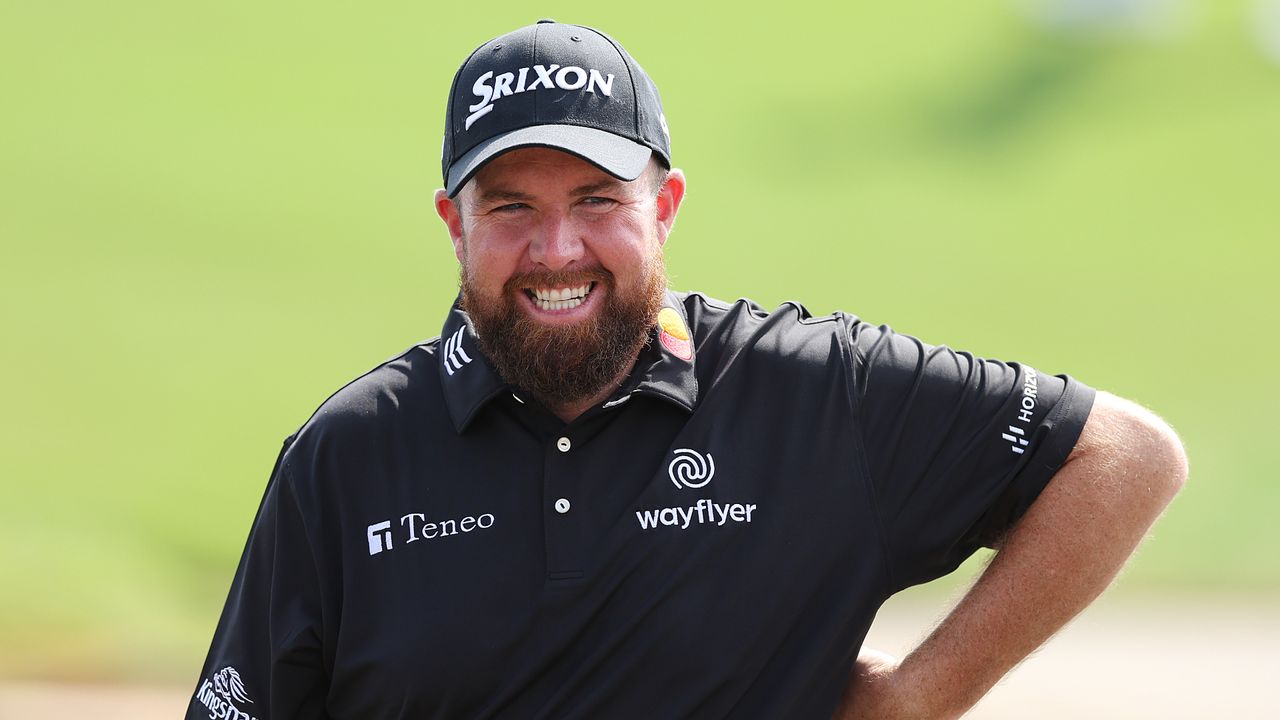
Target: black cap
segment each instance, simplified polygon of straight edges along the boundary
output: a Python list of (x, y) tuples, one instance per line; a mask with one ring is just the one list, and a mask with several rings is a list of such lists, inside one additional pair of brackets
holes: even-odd
[(642, 174), (652, 153), (670, 168), (670, 140), (657, 88), (626, 50), (607, 35), (591, 28), (542, 20), (482, 44), (460, 67), (454, 79), (448, 105), (442, 157), (446, 193), (451, 197), (485, 164), (504, 152), (525, 147), (549, 147), (575, 154), (621, 180), (633, 180)]

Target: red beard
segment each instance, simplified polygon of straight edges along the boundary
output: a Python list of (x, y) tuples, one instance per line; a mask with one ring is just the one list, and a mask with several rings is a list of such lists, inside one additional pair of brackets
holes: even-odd
[[(662, 304), (667, 281), (660, 251), (645, 266), (640, 290), (626, 297), (618, 292), (614, 276), (604, 269), (528, 273), (510, 278), (505, 284), (500, 297), (486, 297), (471, 283), (464, 266), (461, 281), (463, 310), (469, 315), (481, 348), (505, 381), (524, 390), (552, 409), (591, 399), (629, 370), (648, 338)], [(517, 305), (517, 297), (528, 287), (572, 287), (594, 282), (591, 292), (605, 292), (603, 307), (592, 317), (571, 325), (551, 326), (539, 323)]]

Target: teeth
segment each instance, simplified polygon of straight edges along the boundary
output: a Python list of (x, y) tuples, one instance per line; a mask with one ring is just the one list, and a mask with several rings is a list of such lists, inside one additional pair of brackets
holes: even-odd
[(581, 286), (570, 288), (530, 288), (534, 302), (541, 310), (548, 311), (568, 310), (577, 307), (583, 303), (586, 297), (593, 287), (594, 283), (588, 283)]
[(552, 311), (576, 308), (584, 302), (584, 298), (572, 298), (567, 300), (554, 301), (550, 300), (535, 299), (535, 304), (541, 309), (545, 311)]
[(581, 286), (570, 288), (531, 288), (535, 302), (541, 309), (550, 310), (569, 309), (580, 305), (592, 288), (593, 283), (588, 283)]

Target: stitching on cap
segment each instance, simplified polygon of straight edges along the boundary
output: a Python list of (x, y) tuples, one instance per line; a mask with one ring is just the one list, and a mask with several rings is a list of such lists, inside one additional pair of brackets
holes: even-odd
[(577, 27), (594, 32), (607, 41), (614, 47), (627, 70), (630, 84), (633, 94), (633, 124), (635, 136), (643, 142), (644, 138), (639, 119), (640, 102), (638, 96), (637, 84), (633, 75), (630, 62), (628, 56), (612, 38), (593, 28), (574, 25)]
[[(535, 65), (537, 57), (538, 35), (540, 31), (540, 24), (535, 24), (534, 29), (534, 35), (532, 45), (532, 51), (528, 63), (531, 66)], [(535, 124), (539, 123), (538, 92), (532, 93), (533, 111), (533, 119)]]
[[(456, 110), (453, 105), (453, 101), (457, 100), (458, 82), (462, 77), (462, 70), (466, 69), (467, 65), (485, 45), (489, 45), (487, 41), (485, 44), (471, 51), (466, 60), (462, 60), (462, 64), (457, 73), (453, 77), (453, 84), (449, 89), (449, 118), (448, 116), (449, 145), (452, 149), (457, 150), (457, 143), (453, 141), (453, 110)], [(449, 178), (444, 178), (444, 182), (449, 182)]]

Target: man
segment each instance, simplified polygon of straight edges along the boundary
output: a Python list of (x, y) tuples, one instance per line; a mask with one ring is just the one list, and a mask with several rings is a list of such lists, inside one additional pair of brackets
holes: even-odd
[[(797, 304), (768, 312), (745, 300), (730, 304), (667, 289), (661, 254), (685, 194), (686, 177), (671, 165), (670, 140), (655, 86), (619, 44), (591, 28), (541, 21), (481, 45), (458, 70), (449, 101), (443, 156), (445, 186), (434, 199), (461, 265), (461, 293), (438, 338), (413, 348), (341, 389), (284, 445), (249, 539), (187, 717), (286, 718), (940, 718), (957, 716), (1104, 588), (1185, 479), (1185, 456), (1170, 429), (1143, 409), (1068, 378), (936, 347), (841, 313), (815, 319)], [(923, 644), (901, 661), (860, 647), (878, 607), (896, 591), (946, 574), (984, 543), (1000, 549), (971, 592)]]

